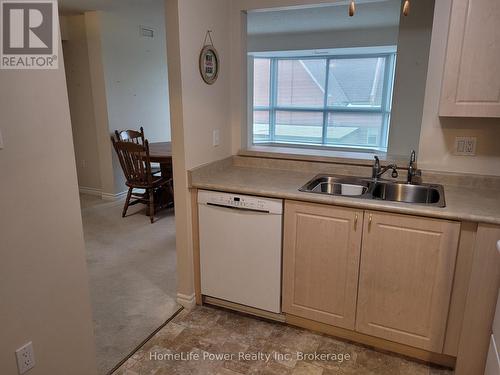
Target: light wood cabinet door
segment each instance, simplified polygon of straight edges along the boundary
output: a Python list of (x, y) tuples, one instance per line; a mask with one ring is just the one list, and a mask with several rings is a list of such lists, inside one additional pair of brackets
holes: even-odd
[(365, 211), (363, 242), (361, 258), (356, 330), (363, 333), (434, 352), (442, 353), (460, 230), (460, 223), (451, 221), (415, 217), (411, 216)]
[(473, 117), (500, 117), (500, 0), (453, 0), (451, 14), (446, 57), (441, 96), (440, 111), (440, 116)]
[(287, 313), (348, 329), (354, 329), (361, 240), (363, 220), (363, 211), (332, 206), (288, 201), (285, 204), (283, 264), (283, 297), (282, 310)]

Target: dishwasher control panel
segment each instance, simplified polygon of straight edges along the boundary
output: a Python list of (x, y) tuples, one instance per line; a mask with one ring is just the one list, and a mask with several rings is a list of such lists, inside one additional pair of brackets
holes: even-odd
[(281, 214), (283, 210), (283, 203), (281, 199), (264, 198), (260, 197), (235, 194), (200, 190), (198, 193), (198, 204), (205, 204), (252, 210), (266, 212), (277, 214)]

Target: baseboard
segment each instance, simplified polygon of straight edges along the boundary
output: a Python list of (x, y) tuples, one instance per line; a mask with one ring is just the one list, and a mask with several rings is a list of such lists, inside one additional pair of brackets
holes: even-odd
[(124, 191), (116, 194), (108, 193), (101, 192), (101, 197), (103, 200), (110, 201), (115, 201), (121, 199), (127, 195), (127, 191)]
[(190, 295), (186, 295), (179, 293), (177, 293), (177, 302), (185, 308), (188, 309), (192, 309), (196, 304), (195, 295), (194, 293)]
[(425, 363), (431, 363), (440, 365), (449, 368), (454, 368), (456, 363), (456, 358), (445, 354), (429, 352), (422, 349), (416, 348), (357, 332), (304, 318), (285, 313), (286, 318), (285, 323), (314, 331), (319, 332), (351, 342), (360, 344), (380, 350), (399, 354), (405, 357), (413, 358)]
[(80, 186), (79, 188), (79, 192), (82, 194), (83, 194), (102, 197), (102, 193), (101, 189), (86, 187)]
[(213, 305), (241, 312), (247, 314), (256, 316), (272, 320), (281, 322), (285, 322), (285, 315), (280, 313), (275, 313), (251, 307), (228, 301), (212, 297), (207, 296), (203, 296), (203, 303)]

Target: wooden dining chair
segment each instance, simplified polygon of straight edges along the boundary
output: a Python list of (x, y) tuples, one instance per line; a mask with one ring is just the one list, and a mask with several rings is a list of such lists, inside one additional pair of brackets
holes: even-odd
[(116, 138), (117, 141), (132, 142), (132, 143), (144, 145), (145, 139), (144, 130), (142, 126), (141, 125), (140, 130), (141, 131), (131, 130), (123, 130), (121, 131), (115, 130), (115, 134)]
[[(170, 180), (160, 176), (154, 176), (151, 172), (151, 166), (148, 141), (146, 139), (143, 145), (128, 141), (117, 141), (112, 136), (112, 142), (127, 181), (128, 191), (122, 214), (122, 217), (125, 217), (129, 206), (139, 203), (144, 203), (148, 205), (151, 223), (154, 223), (155, 205), (154, 195), (156, 191), (164, 187), (168, 187)], [(146, 193), (136, 193), (133, 189), (144, 189)]]
[[(130, 142), (137, 144), (144, 145), (145, 141), (145, 135), (143, 127), (141, 126), (139, 131), (129, 129), (125, 130), (120, 130), (122, 131), (115, 130), (115, 136), (117, 141)], [(154, 165), (151, 169), (153, 176), (161, 172), (160, 166)]]

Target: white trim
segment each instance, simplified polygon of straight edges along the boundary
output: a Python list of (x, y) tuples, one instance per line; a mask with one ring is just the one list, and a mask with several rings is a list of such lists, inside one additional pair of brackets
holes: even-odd
[(289, 50), (267, 51), (254, 51), (248, 52), (248, 55), (257, 58), (277, 58), (282, 57), (286, 58), (301, 57), (330, 56), (328, 55), (339, 56), (347, 55), (351, 56), (371, 54), (392, 54), (397, 53), (397, 45), (392, 45), (387, 45), (376, 46), (354, 47), (328, 48), (319, 49), (301, 50)]
[(80, 186), (79, 189), (79, 193), (84, 194), (96, 196), (102, 197), (102, 193), (101, 189)]
[(108, 193), (101, 192), (101, 198), (104, 200), (111, 201), (115, 201), (123, 198), (127, 194), (127, 190), (116, 194)]
[(177, 302), (185, 308), (187, 309), (191, 309), (195, 307), (196, 303), (195, 294), (187, 295), (179, 293), (177, 293)]

